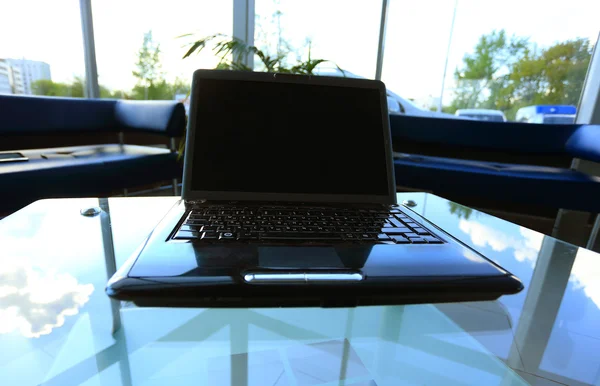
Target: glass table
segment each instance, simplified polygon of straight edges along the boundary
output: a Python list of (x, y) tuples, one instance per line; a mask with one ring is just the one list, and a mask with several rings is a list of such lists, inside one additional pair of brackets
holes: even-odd
[[(411, 208), (516, 275), (525, 283), (525, 291), (490, 302), (385, 307), (245, 309), (139, 308), (127, 303), (112, 301), (104, 294), (105, 283), (116, 267), (122, 264), (175, 202), (177, 197), (41, 200), (0, 221), (0, 385), (167, 385), (174, 384), (229, 385), (351, 385), (356, 386), (413, 385), (600, 385), (600, 255), (426, 193), (399, 193), (398, 201), (411, 200), (417, 205)], [(80, 215), (81, 209), (101, 207), (99, 215), (90, 217)]]

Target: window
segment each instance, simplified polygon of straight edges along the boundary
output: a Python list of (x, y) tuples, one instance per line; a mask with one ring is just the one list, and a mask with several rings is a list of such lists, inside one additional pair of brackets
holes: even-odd
[[(12, 94), (84, 97), (84, 82), (85, 70), (79, 4), (78, 0), (56, 0), (52, 1), (36, 0), (24, 0), (2, 3), (2, 13), (3, 17), (0, 26), (0, 35), (2, 39), (0, 46), (0, 93)], [(3, 67), (6, 71), (6, 76), (1, 75)], [(27, 15), (22, 17), (16, 15)]]
[[(317, 73), (332, 75), (341, 75), (336, 66), (338, 66), (352, 75), (374, 79), (376, 67), (377, 49), (381, 16), (381, 2), (369, 0), (356, 1), (336, 0), (324, 1), (312, 0), (300, 1), (256, 0), (255, 7), (256, 16), (255, 27), (255, 45), (272, 57), (276, 55), (284, 55), (288, 64), (292, 65), (308, 59), (309, 50), (312, 59), (325, 59), (329, 61), (318, 66)], [(261, 69), (261, 62), (255, 62), (255, 68)]]
[[(459, 115), (468, 119), (501, 120), (503, 115), (507, 121), (515, 121), (519, 114), (521, 122), (565, 123), (574, 121), (574, 113), (564, 114), (566, 110), (575, 109), (578, 103), (593, 47), (597, 40), (599, 29), (596, 16), (600, 11), (600, 3), (589, 0), (579, 0), (558, 4), (537, 1), (509, 0), (504, 2), (467, 0), (446, 1), (428, 0), (416, 2), (405, 0), (390, 0), (382, 79), (391, 90), (416, 104), (420, 110), (415, 114), (439, 116)], [(455, 112), (465, 109), (471, 110), (469, 115)], [(522, 108), (534, 113), (523, 115)]]
[[(232, 35), (232, 1), (190, 0), (157, 1), (133, 0), (124, 1), (114, 0), (92, 0), (97, 65), (101, 97), (137, 99), (185, 99), (190, 88), (192, 73), (199, 68), (214, 68), (218, 61), (211, 55), (194, 55), (184, 60), (182, 58), (187, 49), (184, 45), (190, 42), (190, 38), (177, 38), (182, 35), (192, 33), (198, 38), (217, 33)], [(136, 64), (141, 61), (142, 68)], [(144, 51), (140, 58), (140, 50)]]

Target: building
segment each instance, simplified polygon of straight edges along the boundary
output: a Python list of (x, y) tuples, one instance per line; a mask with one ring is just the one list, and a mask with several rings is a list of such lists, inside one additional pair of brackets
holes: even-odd
[(10, 84), (10, 80), (11, 76), (9, 71), (10, 67), (4, 60), (0, 60), (0, 94), (12, 94), (12, 90)]
[(23, 75), (20, 68), (11, 66), (9, 62), (4, 59), (0, 59), (0, 94), (25, 94), (25, 88)]
[(51, 80), (50, 65), (44, 62), (22, 59), (5, 59), (13, 69), (17, 68), (20, 72), (23, 82), (24, 94), (33, 94), (31, 86), (33, 82), (44, 79)]

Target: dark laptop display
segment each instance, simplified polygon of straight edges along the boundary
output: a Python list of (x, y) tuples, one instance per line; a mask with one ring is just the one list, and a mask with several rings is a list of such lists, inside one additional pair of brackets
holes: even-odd
[(197, 105), (192, 183), (192, 190), (244, 192), (355, 195), (372, 195), (385, 196), (389, 194), (388, 177), (386, 173), (385, 146), (382, 117), (382, 107), (378, 89), (249, 81), (202, 79), (197, 86), (201, 91), (195, 104)]
[(396, 204), (396, 198), (386, 94), (384, 83), (372, 80), (222, 71), (198, 70), (194, 74), (186, 144), (182, 200), (164, 217), (141, 247), (112, 278), (107, 285), (107, 293), (112, 297), (150, 306), (256, 307), (265, 306), (343, 306), (485, 300), (520, 291), (523, 287), (517, 278), (407, 208)]

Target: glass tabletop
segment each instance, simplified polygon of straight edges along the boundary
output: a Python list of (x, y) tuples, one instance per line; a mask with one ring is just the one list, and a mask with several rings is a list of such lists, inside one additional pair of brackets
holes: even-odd
[[(59, 199), (39, 201), (0, 221), (0, 385), (138, 385), (195, 384), (220, 385), (338, 385), (373, 386), (413, 384), (450, 385), (556, 385), (600, 385), (600, 278), (600, 255), (426, 193), (399, 193), (398, 201), (413, 200), (414, 210), (519, 277), (525, 285), (523, 292), (488, 302), (383, 307), (244, 309), (142, 308), (111, 300), (103, 293), (107, 278), (131, 255), (166, 212), (178, 201), (175, 197), (90, 199)], [(80, 210), (97, 207), (102, 209), (97, 216), (82, 216)]]

